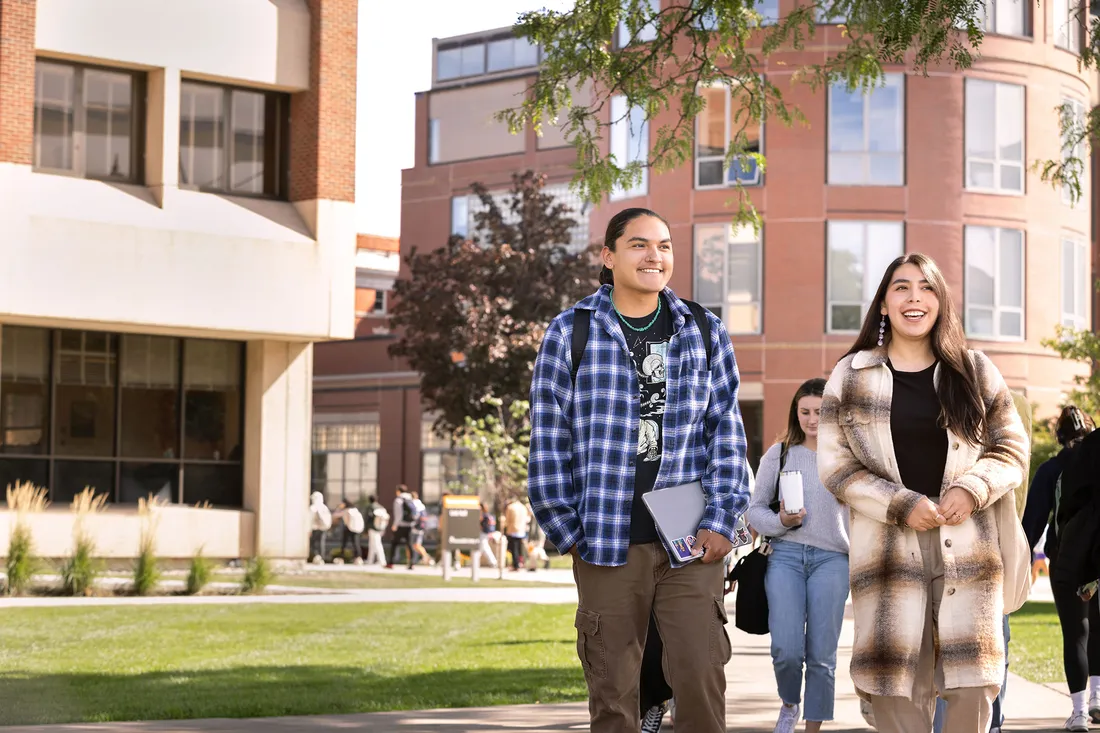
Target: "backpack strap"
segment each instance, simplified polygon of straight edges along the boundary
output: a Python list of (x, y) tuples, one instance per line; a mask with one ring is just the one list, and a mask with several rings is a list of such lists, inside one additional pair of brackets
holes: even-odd
[(574, 309), (574, 317), (571, 338), (571, 379), (575, 386), (579, 368), (585, 352), (589, 336), (591, 316), (591, 311)]
[[(574, 309), (574, 318), (571, 337), (571, 378), (574, 385), (586, 348), (589, 336), (591, 316), (591, 311)], [(712, 365), (712, 350), (710, 325), (706, 309), (695, 301), (683, 300), (684, 304), (688, 307), (701, 333), (706, 355), (708, 372)]]
[(701, 332), (706, 354), (706, 359), (708, 371), (710, 370), (712, 363), (712, 350), (710, 325), (706, 309), (696, 302), (688, 300), (683, 300), (684, 304), (688, 307), (693, 316), (696, 323)]

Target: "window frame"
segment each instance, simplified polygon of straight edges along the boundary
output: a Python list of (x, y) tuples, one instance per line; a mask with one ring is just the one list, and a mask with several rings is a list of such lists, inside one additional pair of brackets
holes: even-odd
[[(643, 165), (641, 179), (631, 189), (622, 189), (617, 186), (609, 195), (609, 201), (619, 201), (648, 195), (648, 158), (650, 150), (649, 131), (649, 122), (644, 116), (644, 110), (637, 105), (627, 106), (627, 97), (623, 95), (613, 95), (610, 102), (609, 143), (609, 154), (615, 154), (616, 148), (622, 147), (616, 141), (616, 137), (626, 134), (625, 149), (627, 160), (623, 161), (616, 160), (616, 165), (621, 168), (636, 160), (631, 151), (631, 145), (635, 140), (642, 139), (639, 151), (647, 165)], [(642, 119), (637, 136), (634, 129), (632, 114), (634, 110), (641, 110)], [(623, 108), (620, 114), (616, 111), (620, 104)]]
[[(694, 182), (696, 190), (716, 190), (740, 186), (764, 186), (764, 175), (759, 166), (755, 167), (754, 175), (751, 181), (741, 180), (740, 175), (746, 172), (740, 168), (737, 180), (730, 182), (729, 175), (734, 166), (740, 166), (741, 158), (748, 156), (735, 155), (728, 166), (725, 161), (727, 155), (708, 155), (704, 156), (699, 154), (699, 137), (700, 115), (696, 115), (695, 122), (693, 146), (694, 166)], [(725, 127), (724, 137), (727, 151), (732, 139), (732, 88), (727, 84), (718, 84), (712, 86), (724, 88), (725, 92), (724, 99), (725, 107), (724, 111)], [(715, 162), (721, 160), (723, 164), (722, 184), (700, 184), (701, 164)], [(758, 146), (758, 153), (763, 155), (765, 142), (765, 125), (762, 118), (759, 123)]]
[[(615, 30), (615, 38), (614, 49), (620, 50), (637, 43), (648, 43), (656, 40), (658, 31), (656, 26), (652, 21), (639, 29), (636, 37), (630, 36), (626, 23), (621, 19), (617, 24)], [(655, 20), (659, 18), (661, 13), (661, 0), (640, 0), (648, 4), (650, 12)], [(623, 12), (627, 11), (630, 0), (621, 0), (620, 7)]]
[[(866, 317), (866, 312), (874, 304), (870, 301), (856, 303), (848, 300), (834, 300), (832, 290), (832, 266), (831, 246), (834, 238), (830, 234), (832, 224), (861, 225), (863, 230), (861, 261), (864, 271), (864, 281), (860, 283), (862, 290), (866, 290), (865, 285), (869, 275), (866, 265), (869, 259), (871, 240), (869, 233), (869, 225), (895, 225), (900, 233), (900, 251), (896, 256), (906, 253), (907, 237), (905, 222), (894, 220), (840, 219), (831, 219), (826, 221), (825, 242), (825, 306), (825, 330), (827, 334), (849, 335), (858, 333), (860, 329), (839, 329), (833, 327), (833, 307), (837, 305), (850, 307), (856, 305), (860, 307), (860, 324)], [(871, 275), (879, 279), (882, 275)], [(878, 279), (871, 281), (877, 284)]]
[[(979, 78), (967, 77), (964, 81), (964, 190), (972, 192), (1008, 196), (1026, 196), (1027, 188), (1026, 176), (1027, 144), (1027, 88), (1022, 85)], [(972, 84), (980, 84), (991, 85), (994, 89), (994, 107), (991, 118), (992, 126), (990, 137), (994, 140), (994, 152), (992, 158), (982, 158), (971, 154), (968, 139), (969, 92)], [(1000, 108), (998, 91), (998, 87), (1012, 87), (1020, 90), (1021, 100), (1020, 116), (1021, 140), (1021, 154), (1019, 162), (1002, 159), (996, 142), (998, 129), (1004, 116)], [(992, 165), (994, 186), (990, 188), (971, 185), (970, 178), (970, 167), (972, 162)], [(1020, 190), (1000, 188), (1001, 170), (1006, 165), (1020, 168)]]
[[(181, 174), (179, 189), (230, 196), (269, 200), (288, 200), (289, 195), (290, 111), (290, 97), (286, 93), (237, 85), (220, 84), (186, 77), (181, 80), (180, 93), (182, 99), (184, 86), (197, 86), (222, 90), (224, 111), (223, 132), (225, 142), (222, 174), (227, 184), (224, 188), (183, 183)], [(232, 168), (234, 157), (235, 137), (233, 133), (233, 115), (232, 94), (236, 91), (262, 95), (265, 99), (264, 192), (260, 193), (232, 190)], [(275, 192), (267, 192), (267, 138), (271, 132), (267, 128), (266, 104), (273, 99), (277, 105), (273, 116), (276, 122), (274, 148), (276, 172), (274, 176)], [(185, 149), (181, 134), (179, 145), (180, 169)], [(177, 124), (183, 126), (182, 104)]]
[[(1086, 200), (1086, 188), (1085, 183), (1091, 170), (1091, 165), (1088, 160), (1088, 154), (1084, 147), (1084, 140), (1080, 140), (1073, 145), (1069, 145), (1064, 134), (1061, 138), (1063, 155), (1063, 162), (1067, 162), (1069, 158), (1075, 157), (1081, 161), (1081, 169), (1077, 172), (1081, 190), (1081, 197), (1076, 203), (1072, 199), (1072, 190), (1068, 184), (1063, 183), (1061, 187), (1061, 197), (1062, 203), (1074, 209), (1082, 202)], [(1072, 108), (1075, 126), (1085, 129), (1087, 112), (1085, 104), (1078, 99), (1070, 97), (1062, 97), (1062, 104), (1068, 104)]]
[[(1082, 47), (1084, 32), (1084, 25), (1081, 18), (1083, 10), (1083, 4), (1077, 0), (1053, 0), (1052, 9), (1054, 31), (1053, 42), (1055, 47), (1062, 50), (1080, 56)], [(1065, 33), (1065, 45), (1061, 42), (1063, 33)], [(1064, 18), (1062, 13), (1064, 4)]]
[[(693, 228), (693, 252), (698, 252), (703, 233), (709, 230), (724, 229), (724, 242), (721, 287), (724, 301), (720, 303), (701, 300), (695, 296), (699, 293), (699, 276), (698, 257), (693, 258), (692, 287), (693, 296), (699, 303), (713, 312), (715, 307), (722, 309), (720, 318), (731, 336), (743, 335), (748, 336), (763, 334), (764, 330), (764, 283), (763, 279), (764, 261), (764, 234), (763, 227), (752, 242), (731, 242), (733, 223), (696, 223)], [(731, 305), (742, 305), (729, 302), (729, 270), (730, 248), (734, 245), (747, 245), (756, 247), (756, 288), (755, 299), (748, 302), (748, 306), (756, 306), (758, 326), (754, 331), (732, 330), (729, 320)], [(742, 230), (751, 229), (751, 225), (741, 225)]]
[[(832, 100), (833, 90), (843, 83), (839, 82), (830, 85), (827, 101), (826, 185), (847, 187), (858, 186), (895, 187), (906, 185), (907, 167), (907, 134), (906, 119), (907, 75), (903, 72), (890, 72), (885, 75), (887, 82), (884, 86), (890, 86), (890, 80), (897, 80), (899, 89), (897, 108), (894, 115), (900, 146), (900, 150), (888, 153), (871, 151), (871, 138), (873, 127), (871, 120), (870, 106), (871, 96), (882, 87), (876, 87), (862, 94), (862, 120), (863, 148), (858, 151), (833, 151), (832, 146), (833, 113), (834, 105)], [(832, 178), (834, 156), (843, 156), (847, 158), (854, 158), (858, 156), (862, 164), (863, 176), (860, 182), (834, 182)], [(899, 171), (901, 179), (896, 182), (882, 183), (872, 181), (871, 159), (876, 158), (897, 157), (900, 161)], [(847, 88), (841, 90), (847, 95)]]
[[(964, 328), (967, 338), (981, 341), (1000, 342), (1022, 342), (1026, 340), (1027, 328), (1026, 324), (1027, 274), (1027, 232), (1022, 229), (977, 225), (965, 225), (964, 230), (964, 249), (963, 254), (964, 276)], [(970, 313), (971, 307), (970, 246), (968, 231), (977, 229), (986, 229), (994, 231), (994, 263), (993, 304), (991, 308), (984, 305), (973, 306), (985, 310), (992, 310), (992, 321), (995, 333), (990, 334), (976, 333), (973, 329)], [(1004, 281), (1000, 254), (1002, 241), (1001, 236), (1003, 232), (1019, 232), (1020, 239), (1021, 280), (1020, 284), (1021, 302), (1019, 306), (1006, 306), (1001, 303), (1002, 286)], [(1005, 313), (1018, 313), (1020, 317), (1020, 336), (1000, 334), (1000, 316)]]
[[(1079, 330), (1089, 330), (1089, 283), (1091, 278), (1088, 246), (1084, 238), (1064, 232), (1060, 238), (1061, 280), (1062, 297), (1060, 301), (1061, 305), (1061, 318), (1060, 322), (1063, 327)], [(1080, 305), (1081, 313), (1067, 313), (1065, 309), (1065, 288), (1067, 264), (1071, 269), (1071, 282), (1075, 283), (1075, 290), (1072, 294), (1075, 309)], [(1067, 263), (1065, 249), (1066, 244), (1071, 246), (1074, 259), (1073, 263)]]
[[(36, 172), (120, 184), (144, 185), (146, 164), (145, 145), (146, 138), (147, 74), (136, 70), (93, 64), (85, 64), (47, 57), (36, 56), (35, 61), (36, 82), (32, 94), (32, 118), (37, 116), (35, 112), (38, 105), (37, 72), (39, 64), (73, 69), (73, 125), (69, 144), (73, 167), (68, 170), (39, 165), (35, 162), (39, 155), (39, 135), (38, 124), (32, 120), (32, 170)], [(111, 73), (129, 76), (131, 80), (131, 119), (130, 148), (131, 172), (127, 178), (115, 178), (87, 174), (87, 109), (84, 101), (85, 75), (87, 71)]]
[[(367, 313), (367, 317), (385, 317), (389, 315), (389, 290), (381, 289), (375, 289), (375, 300), (373, 306)], [(381, 302), (381, 308), (377, 307)]]

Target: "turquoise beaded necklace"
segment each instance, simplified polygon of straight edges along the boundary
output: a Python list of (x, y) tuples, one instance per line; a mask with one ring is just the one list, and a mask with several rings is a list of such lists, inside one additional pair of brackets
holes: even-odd
[(613, 307), (621, 321), (625, 326), (636, 332), (644, 332), (648, 330), (653, 326), (660, 315), (662, 307), (662, 303), (660, 295), (658, 299), (658, 308), (651, 321), (643, 327), (637, 327), (628, 322), (626, 318), (619, 311), (613, 299), (614, 289), (612, 286), (610, 294)]

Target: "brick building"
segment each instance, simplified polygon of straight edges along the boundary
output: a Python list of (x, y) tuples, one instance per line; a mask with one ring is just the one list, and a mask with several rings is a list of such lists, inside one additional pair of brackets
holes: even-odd
[[(40, 553), (53, 556), (67, 553), (72, 519), (65, 506), (86, 485), (109, 498), (110, 506), (91, 523), (103, 556), (135, 555), (139, 524), (133, 503), (151, 493), (172, 504), (161, 517), (158, 553), (187, 558), (202, 546), (210, 557), (304, 557), (307, 543), (313, 342), (354, 336), (356, 248), (354, 180), (357, 0), (120, 1), (88, 4), (77, 0), (0, 0), (0, 247), (6, 262), (0, 294), (0, 486), (21, 478), (48, 487), (53, 507), (32, 521)], [(6, 545), (9, 522), (1, 521), (0, 542)]]
[[(922, 76), (900, 67), (888, 69), (885, 85), (864, 96), (838, 87), (816, 93), (790, 82), (793, 68), (823, 60), (846, 39), (843, 28), (823, 22), (801, 52), (772, 54), (763, 70), (804, 113), (810, 125), (789, 127), (767, 120), (753, 136), (768, 162), (767, 171), (724, 168), (722, 160), (733, 125), (727, 88), (708, 89), (708, 108), (697, 122), (694, 160), (668, 173), (648, 175), (641, 184), (586, 213), (589, 240), (598, 241), (609, 218), (624, 206), (649, 206), (669, 219), (677, 256), (672, 288), (721, 314), (733, 338), (741, 372), (740, 396), (753, 463), (783, 428), (791, 395), (801, 380), (827, 374), (852, 342), (885, 265), (905, 251), (922, 251), (936, 258), (952, 288), (974, 346), (990, 354), (1010, 384), (1050, 415), (1081, 368), (1063, 361), (1041, 345), (1058, 323), (1090, 328), (1094, 309), (1090, 286), (1094, 260), (1091, 173), (1086, 170), (1083, 201), (1071, 206), (1065, 193), (1041, 182), (1031, 163), (1061, 155), (1056, 105), (1069, 100), (1080, 112), (1096, 104), (1097, 78), (1077, 65), (1083, 30), (1064, 5), (995, 2), (980, 57), (966, 72), (939, 67)], [(574, 154), (557, 130), (514, 136), (491, 119), (493, 111), (515, 105), (538, 67), (538, 50), (500, 29), (435, 42), (433, 86), (416, 97), (416, 164), (404, 174), (401, 251), (437, 245), (470, 227), (468, 185), (475, 181), (505, 189), (512, 172), (534, 167), (562, 185), (570, 179)], [(356, 391), (357, 408), (379, 427), (378, 479), (383, 496), (392, 496), (392, 484), (403, 480), (434, 498), (464, 460), (431, 434), (417, 394), (416, 376), (383, 357), (388, 336), (381, 333), (332, 347), (331, 367)], [(650, 143), (650, 128), (615, 97), (609, 111), (624, 120), (611, 128), (608, 143), (622, 161)], [(731, 184), (739, 177), (765, 222), (760, 234), (730, 225)], [(772, 18), (793, 7), (793, 0), (764, 0), (761, 11)]]

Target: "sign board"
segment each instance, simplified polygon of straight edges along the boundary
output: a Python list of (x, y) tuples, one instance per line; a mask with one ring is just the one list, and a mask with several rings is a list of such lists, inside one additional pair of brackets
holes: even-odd
[(478, 548), (480, 541), (480, 498), (476, 496), (444, 495), (442, 499), (442, 508), (440, 518), (440, 536), (443, 550), (472, 550)]

